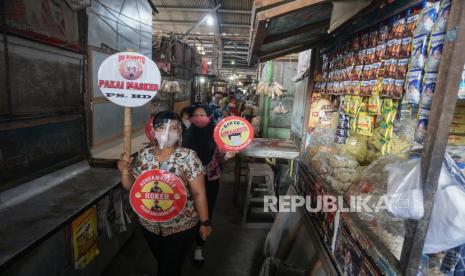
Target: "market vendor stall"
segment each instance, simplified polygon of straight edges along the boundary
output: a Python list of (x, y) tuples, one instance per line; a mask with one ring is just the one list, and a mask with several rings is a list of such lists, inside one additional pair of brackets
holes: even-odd
[[(339, 196), (340, 204), (334, 211), (306, 211), (312, 226), (319, 236), (338, 271), (345, 275), (442, 275), (448, 271), (440, 268), (447, 251), (465, 243), (463, 220), (459, 221), (463, 214), (462, 198), (465, 194), (465, 182), (463, 174), (465, 155), (465, 129), (463, 85), (465, 34), (464, 8), (462, 1), (373, 1), (349, 20), (333, 27), (333, 20), (325, 27), (330, 29), (329, 35), (308, 37), (308, 46), (298, 50), (312, 48), (314, 58), (309, 69), (309, 82), (312, 86), (307, 96), (309, 100), (306, 110), (307, 134), (301, 139), (306, 142), (304, 156), (299, 161), (296, 183), (298, 195), (311, 196), (313, 207), (318, 196)], [(278, 20), (294, 12), (289, 5), (289, 10), (266, 18), (263, 8), (256, 13), (252, 54), (265, 60), (279, 54), (285, 50), (271, 50), (267, 43), (271, 38), (257, 39), (282, 26), (294, 26), (291, 18), (284, 24)], [(275, 37), (274, 44), (284, 49), (297, 44), (299, 31), (289, 36)], [(369, 210), (344, 210), (353, 205), (353, 198), (362, 198)], [(298, 10), (309, 13), (319, 9), (323, 2)], [(266, 32), (257, 29), (261, 20), (268, 22)], [(295, 28), (303, 33), (312, 31), (312, 27), (301, 29)], [(380, 208), (379, 202), (384, 202), (386, 208)], [(323, 26), (319, 25), (314, 31), (319, 32)]]

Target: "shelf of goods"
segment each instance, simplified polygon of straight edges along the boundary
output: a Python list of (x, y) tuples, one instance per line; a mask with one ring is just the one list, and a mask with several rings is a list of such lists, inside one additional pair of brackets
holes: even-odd
[[(448, 42), (447, 24), (453, 5), (460, 9), (462, 3), (445, 0), (435, 2), (397, 1), (393, 3), (411, 3), (407, 7), (400, 5), (388, 16), (384, 15), (374, 20), (373, 16), (362, 17), (355, 21), (352, 32), (344, 33), (336, 30), (334, 39), (320, 47), (321, 59), (316, 64), (309, 118), (306, 158), (301, 160), (297, 180), (297, 190), (301, 195), (310, 196), (314, 205), (318, 196), (333, 195), (341, 197), (337, 212), (307, 212), (342, 275), (360, 275), (410, 275), (419, 268), (412, 265), (417, 262), (423, 247), (424, 237), (416, 253), (412, 251), (413, 237), (410, 221), (394, 215), (385, 208), (375, 212), (363, 209), (356, 212), (340, 212), (342, 207), (353, 206), (354, 198), (362, 199), (370, 210), (381, 209), (384, 197), (393, 186), (393, 171), (406, 170), (407, 164), (416, 164), (402, 178), (418, 167), (418, 184), (428, 163), (429, 169), (439, 171), (443, 160), (434, 161), (435, 157), (428, 152), (439, 151), (440, 145), (447, 146), (445, 162), (447, 169), (447, 174), (463, 180), (465, 164), (465, 83), (465, 73), (462, 77), (457, 97), (444, 88), (449, 82), (440, 73), (450, 65), (440, 64)], [(439, 268), (445, 249), (428, 255), (429, 267), (420, 267), (418, 271), (430, 275), (440, 275)], [(448, 101), (456, 106), (448, 106), (452, 121), (452, 126), (446, 130), (442, 124), (434, 105), (445, 107), (445, 93), (449, 94)], [(430, 194), (425, 187), (425, 210), (431, 209), (435, 188)], [(427, 141), (426, 136), (444, 133), (444, 142)], [(449, 45), (448, 60), (457, 53)], [(463, 24), (456, 16), (461, 13), (456, 9), (454, 24)], [(419, 193), (423, 204), (423, 190), (420, 186)], [(422, 230), (426, 237), (427, 223)], [(438, 168), (431, 167), (434, 162), (439, 164)]]

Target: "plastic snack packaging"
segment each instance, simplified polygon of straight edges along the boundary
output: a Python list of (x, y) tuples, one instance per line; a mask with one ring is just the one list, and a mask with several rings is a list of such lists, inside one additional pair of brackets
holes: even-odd
[(363, 69), (362, 76), (362, 80), (368, 80), (372, 65), (370, 64), (366, 64)]
[(352, 74), (352, 80), (357, 80), (361, 79), (362, 74), (363, 70), (363, 65), (359, 65), (355, 66), (353, 71)]
[(378, 41), (379, 43), (383, 43), (387, 41), (389, 34), (389, 30), (387, 25), (383, 25), (379, 30), (378, 35), (379, 33), (379, 37)]
[(433, 27), (432, 33), (435, 34), (441, 33), (446, 31), (448, 19), (450, 14), (451, 5), (451, 1), (449, 0), (445, 0), (447, 1), (442, 1), (441, 7), (440, 7), (437, 20)]
[(358, 51), (360, 48), (360, 38), (361, 37), (357, 36), (351, 41), (351, 49), (354, 51)]
[(409, 59), (407, 58), (403, 58), (405, 59), (399, 59), (397, 63), (396, 76), (398, 78), (405, 78), (407, 74), (408, 69), (408, 65)]
[(422, 72), (421, 68), (416, 70), (411, 70), (407, 73), (406, 90), (406, 96), (405, 98), (408, 103), (416, 105), (419, 105), (420, 101), (421, 94), (422, 88)]
[(365, 49), (369, 47), (369, 35), (370, 34), (366, 33), (362, 35), (361, 38), (361, 46), (364, 50)]
[(374, 135), (373, 134), (373, 123), (374, 117), (369, 115), (368, 112), (361, 112), (358, 114), (357, 129), (357, 133), (361, 135), (370, 136)]
[(424, 141), (427, 129), (428, 123), (428, 119), (421, 119), (418, 121), (418, 125), (415, 132), (415, 141), (422, 144)]
[(364, 60), (365, 63), (371, 63), (375, 62), (376, 58), (376, 49), (374, 46), (373, 48), (369, 48), (366, 50), (366, 54)]
[(379, 36), (378, 35), (378, 31), (376, 30), (371, 32), (370, 31), (369, 40), (369, 47), (376, 47), (376, 46), (378, 43)]
[(389, 39), (400, 38), (404, 35), (403, 34), (406, 24), (406, 19), (404, 18), (400, 18), (392, 24), (392, 26), (391, 30), (389, 34)]
[(370, 85), (370, 81), (366, 80), (365, 80), (361, 82), (361, 87), (359, 96), (363, 97), (367, 97), (369, 93)]
[(422, 35), (414, 38), (412, 49), (412, 54), (410, 64), (410, 69), (423, 69), (425, 64), (427, 52), (428, 44), (427, 45), (428, 40), (428, 36), (426, 35)]
[(423, 90), (421, 96), (420, 108), (429, 109), (431, 108), (432, 100), (435, 90), (437, 80), (437, 76), (438, 74), (434, 72), (432, 73), (429, 72), (425, 74), (425, 75), (423, 83)]
[(395, 77), (397, 68), (397, 59), (388, 59), (390, 60), (386, 60), (384, 64), (384, 76), (387, 77)]
[(396, 79), (395, 81), (395, 85), (392, 97), (394, 99), (401, 99), (403, 95), (404, 87), (404, 83), (405, 79), (403, 78), (401, 79)]
[(440, 62), (443, 50), (445, 38), (445, 33), (439, 33), (441, 34), (436, 34), (431, 36), (431, 40), (429, 44), (429, 51), (428, 58), (426, 62), (426, 71), (431, 72), (437, 72), (439, 69)]
[(410, 15), (407, 19), (407, 25), (404, 33), (404, 37), (407, 36), (412, 36), (416, 26), (419, 16), (419, 15), (417, 12), (416, 14)]
[(355, 59), (355, 65), (363, 65), (364, 59), (364, 58), (366, 51), (367, 50), (363, 49), (358, 51), (356, 56)]
[(413, 40), (412, 37), (409, 36), (402, 39), (401, 45), (400, 54), (399, 56), (405, 58), (410, 57), (410, 56), (412, 49), (412, 44)]
[(378, 75), (379, 67), (380, 69), (381, 62), (376, 62), (371, 65), (371, 70), (369, 74), (369, 79), (376, 79)]
[(440, 4), (440, 0), (439, 2), (433, 3), (429, 6), (424, 8), (421, 13), (418, 20), (416, 28), (414, 34), (414, 36), (423, 35), (429, 35), (432, 31), (434, 25), (436, 21), (438, 16), (438, 12)]
[(383, 42), (376, 47), (375, 58), (378, 61), (380, 61), (384, 60), (386, 52), (386, 48), (387, 44), (386, 42)]
[(400, 55), (401, 46), (402, 42), (402, 39), (392, 39), (387, 42), (387, 50), (386, 48), (387, 57), (394, 58), (399, 57)]
[(394, 79), (390, 78), (384, 78), (383, 81), (381, 96), (384, 97), (390, 97), (390, 91), (392, 91), (392, 89), (391, 85), (395, 84), (394, 83)]

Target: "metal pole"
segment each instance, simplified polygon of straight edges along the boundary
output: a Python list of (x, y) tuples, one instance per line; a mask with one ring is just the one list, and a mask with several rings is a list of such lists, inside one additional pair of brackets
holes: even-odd
[(401, 265), (402, 275), (416, 275), (419, 266), (433, 206), (434, 197), (435, 195), (447, 145), (450, 127), (457, 100), (457, 96), (465, 59), (465, 4), (463, 0), (453, 0), (451, 10), (447, 31), (446, 39), (438, 76), (436, 91), (434, 95), (428, 127), (427, 138), (424, 146), (421, 167), (421, 179), (424, 190), (424, 216), (419, 222), (410, 222), (410, 227), (407, 228), (401, 259)]

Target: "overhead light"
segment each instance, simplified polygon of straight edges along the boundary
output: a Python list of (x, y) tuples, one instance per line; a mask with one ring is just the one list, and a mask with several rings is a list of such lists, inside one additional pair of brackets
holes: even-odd
[(205, 82), (205, 78), (201, 76), (199, 79), (200, 84), (201, 83), (204, 83)]
[(235, 60), (231, 60), (230, 64), (231, 63), (233, 66), (235, 64)]
[(234, 74), (233, 76), (232, 74), (229, 78), (229, 80), (234, 80), (235, 78)]
[(214, 24), (214, 20), (213, 18), (210, 14), (205, 17), (205, 21), (208, 26), (213, 26)]
[(210, 65), (213, 63), (210, 61), (208, 61), (207, 64)]

